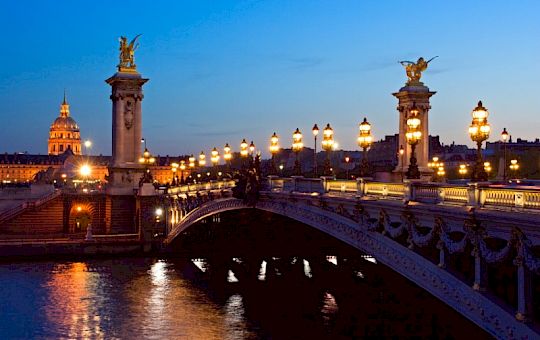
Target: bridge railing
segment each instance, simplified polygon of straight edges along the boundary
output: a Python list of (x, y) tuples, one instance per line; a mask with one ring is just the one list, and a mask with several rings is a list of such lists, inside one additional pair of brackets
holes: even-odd
[(338, 180), (326, 177), (318, 178), (305, 178), (301, 176), (294, 176), (290, 178), (280, 178), (270, 176), (265, 188), (274, 191), (285, 191), (322, 194), (326, 193), (357, 197), (372, 197), (382, 199), (400, 199), (425, 203), (442, 204), (453, 204), (480, 207), (500, 207), (530, 209), (540, 210), (540, 187), (511, 187), (491, 186), (487, 183), (470, 183), (466, 185), (459, 185), (443, 183), (413, 182), (396, 183), (372, 181), (367, 179), (347, 180)]
[(178, 194), (182, 193), (202, 191), (217, 190), (226, 189), (234, 187), (235, 183), (233, 180), (225, 180), (221, 181), (213, 181), (201, 183), (189, 184), (182, 185), (168, 188), (168, 194)]

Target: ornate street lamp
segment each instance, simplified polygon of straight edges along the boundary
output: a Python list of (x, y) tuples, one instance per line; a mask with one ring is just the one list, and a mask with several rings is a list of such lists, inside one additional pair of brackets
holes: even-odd
[(491, 163), (489, 162), (484, 162), (484, 169), (488, 175), (489, 175), (489, 174), (492, 170)]
[(152, 177), (150, 173), (149, 166), (155, 163), (155, 159), (150, 153), (146, 147), (141, 158), (139, 158), (139, 163), (144, 165), (145, 167), (145, 173), (143, 176), (143, 182), (147, 183), (151, 183), (152, 181)]
[(358, 144), (363, 150), (363, 155), (360, 168), (360, 177), (364, 177), (369, 176), (370, 171), (367, 156), (367, 151), (369, 147), (370, 147), (372, 143), (371, 126), (365, 117), (363, 121), (359, 126), (359, 135), (357, 140)]
[(190, 157), (188, 159), (188, 166), (190, 170), (190, 174), (189, 178), (192, 178), (191, 173), (194, 173), (194, 168), (195, 170), (196, 162), (195, 164), (196, 158), (193, 156), (195, 155), (190, 155)]
[(400, 156), (401, 164), (401, 180), (403, 183), (404, 169), (404, 156), (405, 150), (403, 146), (404, 145), (400, 145), (400, 147), (398, 151), (398, 155)]
[(199, 159), (198, 163), (200, 167), (202, 167), (206, 165), (206, 157), (203, 151), (201, 151), (201, 153), (199, 155)]
[(184, 184), (184, 172), (186, 169), (185, 161), (181, 159), (179, 168), (181, 172), (181, 177), (180, 184)]
[(514, 172), (515, 178), (519, 177), (517, 175), (519, 169), (519, 165), (517, 159), (512, 159), (509, 168)]
[(468, 171), (467, 169), (467, 165), (465, 164), (460, 164), (459, 167), (458, 171), (462, 178), (464, 178)]
[(421, 122), (418, 116), (419, 111), (414, 103), (409, 113), (410, 115), (406, 122), (407, 126), (406, 138), (409, 145), (411, 145), (411, 150), (410, 163), (406, 175), (407, 179), (420, 179), (420, 174), (415, 153), (416, 146), (422, 136), (422, 131), (421, 133), (420, 126)]
[(490, 132), (490, 126), (488, 123), (487, 118), (489, 114), (486, 108), (483, 106), (481, 101), (479, 101), (477, 106), (472, 112), (472, 117), (473, 117), (471, 125), (469, 127), (469, 134), (472, 140), (477, 143), (477, 157), (476, 161), (475, 166), (472, 173), (471, 180), (473, 182), (478, 182), (487, 181), (488, 177), (486, 172), (484, 168), (481, 149), (482, 145), (482, 142), (488, 139)]
[(172, 165), (171, 166), (172, 176), (171, 185), (175, 186), (178, 185), (178, 181), (176, 173), (179, 166), (179, 164), (175, 162), (174, 162), (170, 164)]
[(314, 175), (315, 179), (318, 175), (317, 166), (317, 138), (319, 131), (317, 124), (314, 124), (313, 129), (312, 127), (312, 132), (314, 136), (314, 160), (313, 158), (314, 165), (313, 170), (314, 168)]
[(216, 177), (217, 175), (217, 167), (219, 160), (220, 156), (218, 151), (216, 147), (214, 147), (211, 152), (211, 162), (216, 170)]
[(230, 171), (231, 165), (232, 156), (231, 149), (228, 143), (226, 143), (224, 147), (224, 153), (223, 157), (227, 165), (229, 171)]
[(324, 175), (327, 176), (331, 176), (332, 174), (331, 166), (330, 161), (330, 152), (332, 151), (334, 144), (334, 132), (329, 123), (328, 123), (326, 127), (323, 129), (323, 136), (322, 147), (326, 152), (326, 157), (324, 165)]
[(346, 166), (346, 178), (348, 181), (349, 177), (349, 167), (350, 157), (348, 156), (346, 156), (344, 160), (345, 160)]
[(428, 167), (433, 169), (434, 173), (434, 180), (436, 181), (439, 179), (443, 180), (442, 179), (445, 173), (444, 168), (444, 164), (443, 162), (439, 162), (439, 157), (435, 156), (432, 158), (432, 162), (428, 162)]
[(302, 134), (298, 128), (294, 131), (293, 136), (293, 140), (292, 149), (295, 154), (295, 160), (294, 171), (297, 176), (301, 175), (301, 167), (299, 159), (299, 154), (303, 147), (302, 136), (303, 138)]
[(244, 158), (248, 156), (248, 145), (245, 139), (243, 139), (240, 145), (240, 156)]
[(256, 148), (254, 143), (252, 140), (249, 146), (249, 151), (251, 156), (253, 156), (255, 149)]
[(279, 150), (279, 139), (278, 135), (274, 132), (270, 139), (270, 145), (269, 149), (271, 154), (271, 164), (270, 173), (271, 175), (275, 175), (277, 171), (275, 163), (275, 156)]
[(506, 129), (507, 128), (503, 128), (503, 130), (501, 134), (501, 140), (503, 144), (503, 154), (504, 152), (503, 160), (504, 164), (503, 169), (503, 181), (505, 181), (506, 183), (507, 175), (506, 169), (507, 165), (507, 144), (509, 140), (509, 134)]

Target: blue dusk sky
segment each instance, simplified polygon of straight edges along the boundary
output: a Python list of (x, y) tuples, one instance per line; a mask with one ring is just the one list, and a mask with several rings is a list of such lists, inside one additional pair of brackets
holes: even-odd
[(480, 98), (489, 111), (493, 132), (490, 140), (497, 140), (504, 126), (516, 138), (540, 138), (540, 1), (530, 1), (167, 1), (21, 1), (2, 1), (0, 13), (0, 115), (2, 122), (0, 149), (8, 152), (23, 151), (45, 154), (49, 125), (58, 115), (63, 92), (66, 87), (72, 115), (81, 127), (81, 136), (94, 142), (92, 153), (111, 154), (111, 116), (110, 87), (103, 81), (115, 73), (118, 60), (118, 36), (142, 34), (136, 57), (139, 73), (151, 80), (144, 86), (143, 133), (153, 154), (172, 155), (196, 153), (229, 143), (236, 149), (242, 138), (253, 141), (266, 151), (270, 135), (276, 130), (283, 146), (289, 146), (294, 128), (299, 127), (309, 139), (304, 144), (312, 146), (310, 130), (315, 122), (321, 127), (330, 122), (340, 146), (350, 150), (355, 149), (358, 125), (365, 115), (372, 124), (376, 140), (397, 132), (397, 101), (391, 94), (404, 85), (406, 74), (398, 61), (437, 56), (421, 79), (436, 95), (432, 97), (429, 125), (431, 135), (439, 135), (444, 143), (470, 143), (467, 132), (471, 112)]

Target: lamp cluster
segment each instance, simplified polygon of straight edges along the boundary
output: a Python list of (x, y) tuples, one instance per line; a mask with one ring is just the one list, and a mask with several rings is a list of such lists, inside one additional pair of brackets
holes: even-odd
[(414, 102), (409, 112), (409, 116), (406, 122), (407, 126), (407, 131), (405, 135), (408, 143), (411, 147), (411, 154), (409, 167), (406, 174), (408, 179), (420, 179), (420, 172), (417, 163), (415, 152), (416, 147), (422, 136), (422, 132), (420, 128), (421, 125), (421, 121), (419, 117), (419, 111)]
[(471, 140), (477, 143), (477, 158), (475, 166), (472, 175), (472, 181), (478, 182), (487, 181), (488, 175), (485, 169), (483, 164), (483, 160), (481, 150), (482, 142), (488, 139), (490, 132), (490, 126), (487, 120), (489, 114), (486, 108), (483, 106), (481, 101), (479, 101), (477, 106), (472, 112), (472, 122), (469, 128), (469, 133)]

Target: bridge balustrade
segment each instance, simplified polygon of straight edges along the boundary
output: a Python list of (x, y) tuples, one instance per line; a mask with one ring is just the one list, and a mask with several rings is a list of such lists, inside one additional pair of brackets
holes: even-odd
[[(353, 181), (324, 178), (317, 179), (294, 176), (288, 179), (271, 177), (263, 184), (259, 199), (255, 205), (231, 197), (230, 190), (208, 191), (202, 194), (192, 192), (175, 199), (174, 208), (180, 212), (172, 215), (167, 234), (166, 245), (188, 226), (212, 214), (224, 211), (255, 207), (289, 216), (313, 225), (341, 239), (373, 248), (367, 252), (386, 260), (386, 264), (418, 283), (425, 279), (424, 287), (458, 310), (462, 311), (494, 335), (503, 336), (505, 327), (512, 327), (507, 336), (511, 338), (518, 334), (531, 334), (531, 330), (516, 323), (530, 320), (534, 298), (529, 288), (533, 274), (540, 274), (540, 261), (533, 248), (539, 241), (535, 232), (536, 212), (526, 211), (516, 215), (515, 226), (509, 223), (504, 213), (488, 209), (478, 219), (475, 210), (457, 209), (454, 205), (540, 209), (540, 190), (536, 188), (495, 187), (482, 183), (459, 185), (420, 182), (388, 183), (360, 179)], [(515, 301), (506, 301), (506, 309), (500, 309), (497, 304), (505, 302), (473, 292), (483, 291), (489, 287), (488, 265), (506, 265), (504, 270), (515, 269)], [(460, 261), (470, 261), (471, 269), (466, 269), (465, 274), (473, 277), (465, 278), (455, 275), (459, 267), (451, 267), (456, 258)], [(400, 200), (435, 204), (448, 203), (454, 206), (442, 206), (427, 212), (424, 205), (401, 205)], [(494, 239), (506, 240), (505, 246), (492, 248)], [(405, 248), (394, 246), (390, 238)], [(434, 264), (441, 272), (429, 269)], [(508, 310), (515, 310), (515, 315), (508, 314)], [(383, 204), (378, 199), (390, 199)]]
[(235, 183), (233, 180), (225, 180), (221, 181), (214, 181), (182, 185), (168, 188), (168, 194), (176, 194), (192, 192), (203, 191), (215, 190), (226, 189), (234, 187)]
[(331, 193), (358, 197), (369, 196), (376, 198), (395, 198), (407, 201), (440, 204), (446, 203), (478, 207), (491, 207), (533, 209), (540, 210), (540, 188), (533, 188), (493, 187), (488, 184), (471, 183), (467, 185), (457, 185), (441, 183), (411, 182), (400, 183), (380, 182), (362, 179), (354, 180), (341, 180), (325, 178), (318, 179), (296, 176), (292, 178), (285, 178), (269, 177), (264, 189), (275, 191), (283, 191), (307, 193)]

